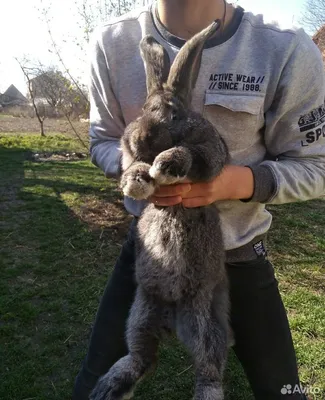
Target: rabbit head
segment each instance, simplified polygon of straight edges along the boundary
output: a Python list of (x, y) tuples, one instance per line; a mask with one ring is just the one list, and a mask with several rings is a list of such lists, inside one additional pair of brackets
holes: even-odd
[[(145, 36), (140, 43), (140, 52), (145, 66), (147, 90), (147, 96), (141, 116), (127, 127), (125, 134), (127, 141), (128, 152), (133, 154), (133, 158), (151, 164), (157, 154), (172, 147), (184, 137), (189, 126), (188, 120), (193, 116), (190, 110), (192, 92), (198, 78), (204, 44), (217, 30), (219, 22), (214, 22), (185, 43), (175, 58), (174, 62), (170, 66), (170, 60), (167, 52), (162, 45), (151, 36)], [(123, 167), (124, 171), (131, 162), (125, 157)]]
[[(203, 48), (205, 43), (217, 30), (220, 22), (213, 22), (213, 23), (186, 42), (177, 55), (171, 66), (168, 54), (162, 45), (155, 40), (152, 36), (145, 36), (140, 43), (140, 52), (145, 65), (146, 72), (147, 94), (147, 100), (143, 110), (151, 109), (155, 106), (157, 101), (161, 102), (165, 99), (163, 110), (166, 109), (170, 112), (163, 115), (171, 120), (177, 119), (177, 108), (182, 105), (184, 110), (190, 108), (192, 91), (196, 83), (200, 68)], [(177, 103), (172, 107), (171, 101)]]

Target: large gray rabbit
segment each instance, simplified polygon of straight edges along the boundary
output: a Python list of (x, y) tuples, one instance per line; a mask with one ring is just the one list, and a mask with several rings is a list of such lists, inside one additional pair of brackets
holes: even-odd
[[(91, 400), (119, 400), (130, 399), (137, 382), (155, 365), (159, 341), (166, 327), (174, 329), (193, 357), (196, 374), (195, 400), (223, 400), (222, 380), (230, 338), (228, 319), (229, 304), (227, 279), (224, 263), (224, 251), (219, 216), (215, 205), (189, 209), (179, 205), (168, 207), (158, 207), (150, 203), (139, 218), (136, 245), (136, 278), (138, 287), (127, 325), (127, 341), (129, 354), (121, 359), (100, 379), (91, 395)], [(138, 199), (145, 199), (152, 195), (159, 184), (171, 184), (185, 180), (207, 182), (220, 173), (228, 158), (228, 151), (224, 141), (213, 126), (199, 114), (190, 110), (191, 94), (197, 80), (204, 43), (217, 30), (214, 23), (187, 42), (180, 51), (171, 67), (167, 52), (153, 37), (147, 36), (141, 40), (140, 48), (146, 71), (148, 92), (142, 115), (128, 126), (122, 138), (122, 169), (121, 186), (125, 195)]]

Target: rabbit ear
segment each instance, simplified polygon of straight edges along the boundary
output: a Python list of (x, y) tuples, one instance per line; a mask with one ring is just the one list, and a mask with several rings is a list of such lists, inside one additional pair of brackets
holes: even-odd
[(174, 94), (182, 100), (185, 105), (190, 106), (191, 102), (191, 95), (198, 76), (201, 62), (202, 53), (206, 40), (210, 38), (218, 29), (220, 26), (220, 21), (215, 21), (203, 30), (186, 42), (177, 55), (171, 67), (169, 76), (167, 82), (167, 87), (171, 89)]
[(163, 85), (167, 80), (170, 68), (170, 60), (167, 52), (162, 45), (155, 40), (152, 36), (147, 35), (141, 40), (140, 45), (140, 53), (145, 65), (146, 75), (147, 90), (148, 96), (154, 92), (163, 88)]

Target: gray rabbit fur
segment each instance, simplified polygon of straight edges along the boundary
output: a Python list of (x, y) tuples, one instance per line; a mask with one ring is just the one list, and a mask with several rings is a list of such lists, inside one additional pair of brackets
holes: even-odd
[[(195, 400), (223, 400), (222, 378), (230, 343), (228, 283), (225, 268), (225, 255), (218, 211), (215, 205), (187, 209), (180, 205), (169, 207), (159, 207), (149, 203), (138, 222), (136, 245), (136, 278), (138, 287), (128, 320), (126, 336), (129, 354), (119, 360), (98, 382), (91, 395), (91, 400), (122, 400), (131, 398), (136, 384), (156, 363), (158, 345), (164, 331), (168, 328), (175, 330), (178, 337), (185, 345), (193, 357), (196, 375)], [(221, 172), (228, 159), (227, 146), (213, 125), (196, 112), (190, 110), (191, 96), (199, 71), (204, 43), (217, 30), (214, 23), (188, 41), (182, 48), (171, 66), (166, 50), (151, 36), (144, 37), (140, 44), (140, 51), (145, 64), (148, 92), (142, 115), (127, 127), (122, 138), (122, 175), (120, 184), (125, 195), (138, 199), (146, 199), (153, 194), (159, 184), (172, 184), (186, 180), (197, 182), (209, 181)]]

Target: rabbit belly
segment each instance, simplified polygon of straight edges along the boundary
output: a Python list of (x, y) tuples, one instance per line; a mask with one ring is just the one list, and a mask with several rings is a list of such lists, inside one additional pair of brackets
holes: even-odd
[(218, 215), (215, 210), (211, 210), (204, 208), (191, 211), (176, 206), (172, 209), (158, 210), (150, 205), (145, 211), (138, 224), (138, 233), (136, 267), (136, 274), (137, 282), (143, 286), (148, 292), (168, 302), (174, 302), (186, 297), (194, 297), (202, 287), (214, 287), (222, 277), (224, 269), (222, 240)]

